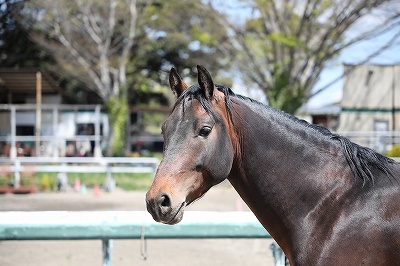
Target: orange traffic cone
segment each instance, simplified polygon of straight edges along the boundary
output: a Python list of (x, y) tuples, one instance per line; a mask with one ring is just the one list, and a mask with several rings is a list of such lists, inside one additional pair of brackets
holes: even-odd
[(74, 187), (74, 191), (76, 192), (80, 192), (81, 190), (81, 186), (80, 181), (77, 177), (75, 180)]
[(94, 195), (95, 197), (99, 197), (100, 195), (100, 189), (98, 184), (95, 184), (94, 187)]

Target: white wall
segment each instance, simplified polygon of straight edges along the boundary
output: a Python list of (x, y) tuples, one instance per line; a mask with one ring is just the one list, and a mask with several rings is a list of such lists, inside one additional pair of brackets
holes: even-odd
[[(343, 97), (341, 105), (342, 109), (340, 117), (340, 123), (338, 131), (373, 131), (376, 120), (388, 121), (390, 131), (393, 127), (393, 114), (392, 109), (400, 110), (400, 65), (364, 65), (357, 67), (344, 77), (343, 92)], [(395, 128), (399, 130), (400, 126), (399, 116), (400, 112), (396, 111), (394, 117)], [(349, 70), (353, 66), (345, 66), (345, 72)]]

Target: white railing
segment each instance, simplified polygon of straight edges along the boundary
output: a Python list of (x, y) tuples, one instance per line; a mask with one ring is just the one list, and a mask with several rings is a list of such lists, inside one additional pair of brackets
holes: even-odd
[(57, 172), (61, 187), (66, 187), (68, 182), (67, 173), (106, 173), (105, 188), (111, 192), (115, 187), (115, 182), (112, 175), (114, 173), (150, 173), (154, 175), (159, 163), (159, 159), (152, 157), (17, 157), (13, 159), (7, 158), (0, 158), (0, 172), (14, 174), (14, 187), (18, 187), (20, 183), (20, 176), (21, 172)]
[(400, 145), (400, 132), (396, 131), (350, 131), (346, 132), (337, 132), (337, 134), (341, 135), (346, 137), (357, 144), (371, 148), (377, 151), (382, 154), (386, 155), (387, 151), (391, 149), (395, 145)]

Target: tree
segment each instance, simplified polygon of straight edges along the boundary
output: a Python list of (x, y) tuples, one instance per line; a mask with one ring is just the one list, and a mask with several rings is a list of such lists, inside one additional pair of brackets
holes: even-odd
[(197, 72), (196, 65), (200, 64), (204, 65), (214, 73), (228, 68), (229, 62), (226, 50), (228, 37), (226, 29), (209, 7), (200, 0), (182, 0), (180, 1), (158, 1), (156, 5), (150, 1), (145, 5), (139, 5), (139, 13), (136, 40), (133, 46), (131, 60), (129, 64), (129, 79), (134, 80), (131, 87), (133, 91), (130, 96), (136, 97), (130, 101), (138, 104), (143, 95), (149, 95), (148, 91), (156, 90), (165, 85), (167, 90), (167, 95), (170, 95), (167, 75), (173, 65), (185, 77), (194, 77)]
[(141, 1), (135, 5), (135, 1), (110, 0), (93, 3), (87, 0), (66, 1), (39, 0), (27, 3), (19, 17), (28, 26), (35, 30), (29, 37), (52, 53), (63, 70), (83, 82), (90, 89), (98, 94), (106, 104), (114, 136), (113, 152), (119, 154), (123, 153), (125, 126), (127, 118), (128, 103), (136, 103), (156, 94), (160, 102), (165, 103), (165, 98), (155, 93), (153, 88), (158, 88), (167, 81), (166, 74), (173, 65), (184, 73), (189, 74), (199, 62), (216, 70), (228, 63), (220, 58), (226, 57), (222, 52), (227, 35), (221, 24), (216, 24), (211, 9), (199, 0), (183, 0), (178, 2), (165, 0)]
[(345, 34), (360, 18), (378, 8), (392, 1), (386, 0), (371, 1), (367, 0), (327, 0), (303, 1), (287, 0), (283, 1), (267, 0), (245, 0), (240, 2), (240, 9), (247, 9), (252, 15), (240, 23), (226, 19), (225, 23), (230, 29), (232, 43), (236, 50), (236, 68), (244, 80), (261, 88), (265, 93), (271, 106), (293, 113), (312, 95), (311, 91), (327, 62), (336, 56), (345, 48), (355, 43), (388, 30), (398, 24), (399, 13), (387, 15), (385, 20), (376, 28), (365, 31), (358, 35), (345, 38)]
[[(77, 79), (73, 79), (58, 66), (55, 60), (50, 52), (32, 40), (30, 35), (33, 29), (23, 26), (17, 18), (24, 6), (23, 0), (0, 0), (0, 66), (3, 67), (19, 69), (20, 68), (34, 68), (52, 75), (53, 77), (64, 91), (64, 95), (63, 99), (65, 103), (97, 104), (102, 102), (96, 94), (92, 91), (83, 89), (85, 85)], [(7, 99), (6, 95), (0, 95), (0, 101), (5, 103)]]
[(53, 54), (60, 66), (71, 75), (83, 82), (89, 89), (94, 91), (104, 101), (109, 117), (111, 128), (112, 153), (118, 155), (124, 154), (125, 128), (127, 117), (128, 106), (127, 97), (127, 84), (126, 69), (129, 58), (130, 51), (134, 42), (137, 16), (136, 0), (115, 0), (91, 2), (87, 0), (67, 1), (38, 0), (26, 3), (24, 8), (19, 15), (20, 20), (37, 31), (29, 36)]
[(28, 31), (14, 18), (13, 14), (20, 12), (22, 2), (15, 0), (0, 0), (0, 65), (3, 67), (8, 67), (19, 68), (24, 67), (45, 68), (46, 62), (51, 63), (52, 61), (50, 54), (40, 48), (37, 44), (30, 40)]

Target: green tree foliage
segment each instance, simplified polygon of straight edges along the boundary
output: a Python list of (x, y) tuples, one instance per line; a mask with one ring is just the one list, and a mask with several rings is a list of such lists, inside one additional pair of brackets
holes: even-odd
[[(102, 100), (107, 109), (112, 127), (112, 154), (122, 154), (125, 138), (125, 127), (127, 119), (128, 104), (153, 103), (168, 104), (164, 92), (168, 90), (166, 83), (169, 70), (174, 65), (183, 75), (192, 76), (196, 64), (203, 64), (215, 73), (228, 64), (226, 53), (227, 49), (227, 33), (220, 20), (211, 9), (200, 0), (167, 1), (163, 0), (145, 1), (123, 0), (111, 0), (97, 1), (38, 0), (22, 2), (21, 7), (15, 14), (19, 23), (29, 32), (27, 36), (42, 48), (45, 53), (53, 55), (56, 74), (61, 75), (61, 85), (76, 93), (78, 102), (83, 98), (97, 99), (91, 96), (93, 92)], [(84, 87), (89, 91), (77, 91), (76, 87)]]
[[(192, 0), (170, 1), (165, 0), (155, 2), (149, 1), (145, 4), (138, 5), (139, 11), (137, 34), (136, 41), (133, 47), (131, 61), (129, 65), (129, 78), (133, 93), (130, 102), (137, 103), (146, 103), (146, 96), (154, 97), (156, 92), (170, 90), (159, 86), (167, 86), (169, 69), (173, 66), (185, 76), (194, 78), (197, 64), (203, 64), (214, 73), (228, 67), (227, 54), (227, 32), (218, 16), (206, 5), (200, 0)], [(159, 103), (165, 104), (165, 98), (159, 97)]]
[(54, 61), (49, 53), (44, 50), (29, 38), (29, 30), (25, 28), (15, 19), (14, 15), (20, 12), (23, 5), (23, 1), (7, 0), (0, 0), (0, 66), (5, 67), (19, 68), (28, 67), (39, 68), (43, 69)]
[[(399, 13), (387, 14), (379, 27), (365, 31), (358, 35), (345, 38), (346, 34), (352, 25), (365, 15), (391, 1), (387, 0), (372, 1), (368, 0), (327, 0), (305, 1), (288, 0), (284, 1), (270, 0), (244, 0), (236, 2), (240, 5), (227, 10), (239, 13), (237, 9), (245, 10), (251, 15), (239, 21), (235, 16), (225, 22), (231, 33), (231, 41), (236, 50), (235, 54), (235, 65), (242, 78), (246, 82), (262, 89), (265, 93), (271, 106), (293, 113), (312, 95), (311, 91), (318, 79), (327, 62), (336, 56), (346, 47), (380, 32), (384, 32), (395, 25), (394, 20), (399, 17)], [(211, 2), (217, 6), (221, 1)]]
[(125, 129), (128, 117), (127, 115), (128, 111), (128, 103), (127, 98), (122, 98), (117, 96), (113, 96), (106, 102), (106, 107), (108, 111), (109, 119), (112, 129), (113, 127), (114, 140), (111, 145), (113, 146), (111, 148), (113, 152), (113, 155), (118, 156), (123, 156), (125, 147), (126, 131)]
[(0, 0), (0, 66), (3, 67), (19, 69), (20, 68), (33, 68), (50, 73), (64, 91), (64, 103), (96, 104), (102, 101), (93, 91), (85, 89), (85, 85), (80, 80), (73, 78), (56, 64), (56, 61), (51, 53), (33, 40), (30, 37), (34, 30), (25, 24), (23, 26), (17, 18), (24, 6), (24, 1), (12, 0)]
[[(59, 1), (39, 0), (26, 3), (24, 8), (19, 14), (20, 21), (35, 31), (29, 35), (37, 43), (52, 53), (58, 64), (65, 72), (74, 77), (99, 96), (105, 104), (108, 113), (111, 126), (111, 147), (119, 150), (109, 150), (109, 154), (123, 154), (120, 143), (124, 143), (125, 131), (127, 112), (127, 81), (126, 72), (130, 51), (134, 42), (137, 16), (136, 1), (132, 0), (128, 1), (119, 0), (99, 1), (95, 3), (91, 1)], [(122, 108), (113, 108), (117, 106)]]

